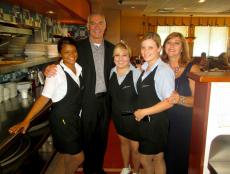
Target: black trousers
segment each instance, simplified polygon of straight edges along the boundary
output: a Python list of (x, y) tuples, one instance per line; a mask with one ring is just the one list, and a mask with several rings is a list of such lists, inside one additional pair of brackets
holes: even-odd
[(108, 104), (105, 96), (99, 96), (101, 97), (97, 97), (96, 102), (94, 107), (96, 107), (96, 113), (90, 116), (93, 119), (83, 119), (83, 149), (85, 157), (85, 159), (83, 165), (83, 170), (85, 174), (102, 174), (103, 172), (103, 168), (104, 156), (106, 151), (108, 138), (109, 119), (108, 110)]

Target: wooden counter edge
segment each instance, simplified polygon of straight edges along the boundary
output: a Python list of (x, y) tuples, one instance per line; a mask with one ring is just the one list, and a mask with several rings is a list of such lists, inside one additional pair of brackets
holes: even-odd
[(207, 72), (191, 73), (191, 71), (188, 75), (192, 80), (200, 82), (230, 82), (230, 72)]

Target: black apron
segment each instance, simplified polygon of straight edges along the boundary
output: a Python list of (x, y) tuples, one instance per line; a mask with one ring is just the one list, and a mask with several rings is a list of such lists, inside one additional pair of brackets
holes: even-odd
[(133, 73), (131, 70), (126, 76), (122, 83), (119, 85), (116, 73), (114, 72), (109, 82), (109, 93), (111, 97), (112, 113), (112, 119), (114, 123), (116, 129), (118, 133), (119, 134), (129, 139), (134, 140), (138, 140), (138, 131), (139, 133), (138, 127), (138, 123), (132, 113), (136, 110), (136, 104), (137, 96), (134, 85), (133, 78)]
[[(146, 116), (141, 120), (140, 125), (140, 137), (139, 148), (139, 152), (143, 154), (158, 154), (159, 152), (163, 152), (165, 144), (166, 144), (168, 131), (168, 120), (165, 113), (161, 111), (161, 113), (154, 114), (152, 115)], [(150, 107), (160, 102), (160, 100), (157, 95), (155, 87), (155, 81), (154, 79), (156, 71), (158, 67), (157, 67), (142, 81), (143, 72), (139, 79), (137, 83), (138, 99), (138, 107), (139, 109), (146, 108)]]
[(75, 154), (79, 153), (82, 149), (80, 120), (79, 114), (82, 107), (82, 98), (83, 88), (81, 75), (79, 78), (80, 80), (81, 89), (78, 85), (71, 77), (69, 74), (64, 71), (66, 76), (67, 82), (67, 92), (63, 99), (57, 102), (53, 103), (51, 112), (50, 121), (51, 133), (53, 137), (54, 145), (55, 147), (60, 153)]

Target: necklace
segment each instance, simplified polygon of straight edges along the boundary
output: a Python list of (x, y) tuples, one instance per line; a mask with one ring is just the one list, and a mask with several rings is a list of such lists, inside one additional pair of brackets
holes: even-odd
[(178, 65), (177, 67), (173, 67), (173, 70), (176, 75), (180, 70), (180, 67)]

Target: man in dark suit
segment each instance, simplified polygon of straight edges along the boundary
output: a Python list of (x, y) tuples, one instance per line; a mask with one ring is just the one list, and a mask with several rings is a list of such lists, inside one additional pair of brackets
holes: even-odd
[[(87, 26), (89, 33), (89, 37), (83, 40), (78, 41), (77, 46), (78, 57), (77, 61), (82, 67), (83, 80), (85, 84), (81, 117), (82, 117), (83, 148), (85, 159), (83, 165), (83, 169), (85, 174), (101, 174), (105, 173), (103, 169), (104, 156), (106, 150), (108, 137), (109, 117), (109, 106), (110, 108), (109, 100), (107, 94), (108, 84), (110, 72), (111, 69), (114, 65), (112, 55), (113, 57), (113, 53), (114, 45), (104, 39), (104, 34), (106, 27), (105, 15), (100, 14), (91, 14), (88, 18)], [(51, 76), (56, 73), (55, 65), (51, 65), (46, 68), (45, 73), (46, 76)]]
[(84, 173), (89, 174), (95, 173), (100, 174), (104, 173), (103, 169), (103, 165), (104, 157), (106, 149), (108, 137), (109, 115), (109, 102), (107, 94), (108, 85), (110, 70), (114, 66), (112, 57), (114, 45), (104, 39), (104, 34), (106, 27), (105, 15), (99, 14), (93, 14), (88, 17), (88, 21), (87, 26), (89, 33), (89, 37), (83, 40), (78, 41), (77, 45), (78, 55), (78, 63), (82, 66), (83, 70), (83, 76), (85, 85), (85, 89), (83, 102), (82, 115), (83, 141), (83, 149), (85, 157), (85, 160), (83, 165)]

